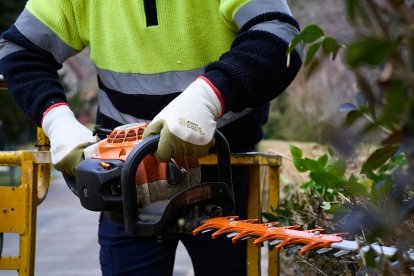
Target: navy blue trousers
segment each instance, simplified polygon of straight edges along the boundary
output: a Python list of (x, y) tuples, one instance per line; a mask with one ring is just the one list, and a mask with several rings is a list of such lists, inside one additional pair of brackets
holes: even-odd
[[(115, 223), (110, 220), (101, 214), (98, 234), (100, 247), (100, 263), (103, 276), (118, 275), (157, 276), (172, 275), (176, 248), (179, 240), (183, 243), (189, 254), (194, 268), (195, 276), (201, 276), (205, 275), (226, 276), (234, 275), (241, 276), (246, 275), (246, 242), (239, 242), (234, 244), (224, 236), (214, 240), (211, 239), (211, 233), (201, 234), (195, 237), (188, 235), (182, 235), (176, 239), (167, 239), (160, 242), (154, 238), (143, 238), (135, 237), (125, 234), (123, 225)], [(247, 170), (242, 167), (233, 167), (233, 183), (236, 201), (236, 214), (242, 218), (246, 218), (247, 210)], [(215, 180), (218, 171), (213, 167), (203, 168), (202, 173), (203, 182)]]

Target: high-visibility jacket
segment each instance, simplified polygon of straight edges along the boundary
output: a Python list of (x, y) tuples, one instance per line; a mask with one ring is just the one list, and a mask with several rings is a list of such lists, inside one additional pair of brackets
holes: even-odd
[(221, 126), (240, 117), (253, 118), (251, 124), (259, 129), (266, 118), (266, 112), (261, 107), (285, 90), (295, 76), (301, 64), (298, 52), (292, 52), (289, 67), (286, 60), (287, 45), (298, 32), (298, 24), (293, 18), (285, 0), (191, 0), (124, 0), (120, 1), (106, 0), (93, 1), (85, 0), (29, 0), (25, 9), (11, 28), (3, 34), (0, 43), (0, 68), (16, 101), (36, 123), (40, 124), (43, 112), (52, 104), (66, 100), (56, 72), (67, 58), (78, 53), (87, 47), (98, 74), (99, 96), (98, 122), (110, 127), (120, 124), (152, 119), (156, 114), (200, 75), (204, 75), (216, 86), (223, 97), (227, 114), (218, 122)]

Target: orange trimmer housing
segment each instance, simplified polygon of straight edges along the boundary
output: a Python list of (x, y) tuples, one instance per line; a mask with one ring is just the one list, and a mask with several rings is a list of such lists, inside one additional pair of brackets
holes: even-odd
[(114, 129), (107, 138), (99, 142), (98, 152), (92, 156), (92, 158), (104, 160), (120, 160), (125, 161), (128, 155), (137, 144), (142, 141), (142, 136), (145, 129), (148, 125), (145, 123), (136, 123), (120, 126)]
[[(125, 162), (126, 159), (135, 146), (139, 144), (143, 139), (142, 135), (148, 124), (144, 123), (132, 123), (134, 124), (123, 125), (116, 128), (111, 132), (107, 138), (98, 143), (98, 152), (91, 156), (92, 158), (101, 160), (101, 166), (105, 169), (110, 169), (111, 165), (104, 160), (120, 160)], [(152, 155), (147, 155), (139, 166), (136, 175), (136, 184), (139, 185), (150, 183), (161, 180), (167, 180), (167, 162), (160, 162)], [(192, 169), (199, 166), (198, 160), (191, 158), (186, 158), (184, 159), (172, 160), (180, 167), (186, 167), (186, 169)]]
[[(135, 146), (142, 141), (142, 136), (145, 129), (148, 125), (145, 123), (132, 123), (134, 124), (123, 125), (116, 128), (111, 132), (107, 138), (99, 142), (98, 148), (98, 152), (91, 157), (93, 158), (102, 160), (101, 165), (105, 169), (109, 169), (111, 165), (103, 160), (120, 160), (125, 162), (126, 158)], [(167, 170), (166, 163), (162, 162), (158, 162), (154, 156), (148, 155), (143, 161), (138, 168), (136, 176), (136, 184), (140, 185), (160, 180), (167, 180)]]

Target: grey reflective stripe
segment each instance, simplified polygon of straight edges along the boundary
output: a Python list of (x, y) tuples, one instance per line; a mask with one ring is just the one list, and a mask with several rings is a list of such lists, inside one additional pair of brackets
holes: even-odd
[(238, 10), (235, 15), (234, 20), (239, 29), (246, 23), (253, 18), (261, 14), (271, 12), (280, 12), (292, 16), (292, 14), (287, 4), (286, 0), (252, 0), (247, 3)]
[[(269, 21), (258, 24), (252, 27), (250, 30), (261, 30), (269, 32), (274, 34), (288, 43), (292, 41), (295, 36), (299, 34), (299, 29), (298, 31), (295, 27), (290, 24), (278, 21), (279, 20), (272, 20), (274, 21)], [(298, 54), (302, 55), (303, 50), (302, 47), (303, 47), (302, 43), (298, 43), (296, 47), (295, 48)]]
[(1, 39), (0, 42), (0, 60), (4, 58), (6, 56), (12, 53), (19, 51), (24, 50), (24, 48), (19, 46), (19, 45), (14, 44), (14, 43), (7, 40)]
[(98, 74), (102, 82), (107, 88), (127, 94), (161, 95), (163, 95), (182, 91), (199, 76), (203, 74), (205, 70), (205, 67), (187, 71), (177, 71), (154, 74), (123, 73), (115, 72), (98, 68), (97, 69)]
[(67, 58), (74, 55), (78, 53), (78, 51), (67, 44), (62, 40), (51, 30), (39, 20), (35, 17), (25, 8), (15, 23), (16, 28), (27, 38), (32, 42), (41, 48), (51, 53), (54, 57), (59, 63), (63, 63)]
[[(144, 122), (148, 123), (151, 121), (138, 118), (118, 111), (112, 103), (107, 95), (105, 91), (101, 90), (99, 92), (99, 112), (108, 117), (123, 124), (138, 123)], [(253, 110), (252, 108), (247, 108), (242, 111), (237, 113), (231, 112), (227, 112), (223, 117), (219, 119), (217, 123), (217, 127), (221, 127), (247, 114)]]
[(269, 21), (258, 24), (252, 27), (251, 30), (261, 30), (270, 32), (276, 35), (288, 43), (290, 43), (295, 36), (299, 34), (299, 32), (295, 27), (290, 24), (278, 21), (279, 20), (272, 20), (274, 21)]
[(99, 92), (99, 112), (108, 117), (123, 124), (138, 123), (142, 122), (149, 123), (150, 121), (148, 120), (140, 119), (130, 115), (123, 113), (119, 112), (112, 103), (107, 95), (105, 91), (101, 90)]

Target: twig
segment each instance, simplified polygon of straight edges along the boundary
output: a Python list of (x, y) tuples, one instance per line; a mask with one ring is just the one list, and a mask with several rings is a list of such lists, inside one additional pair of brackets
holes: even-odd
[(302, 262), (306, 264), (315, 270), (319, 273), (325, 276), (328, 276), (328, 274), (324, 273), (324, 272), (317, 268), (313, 265), (308, 262), (304, 259), (298, 256), (295, 257), (301, 261), (298, 262)]
[(293, 159), (288, 156), (281, 153), (279, 153), (270, 149), (268, 149), (266, 153), (273, 155), (277, 155), (276, 156), (278, 155), (290, 161), (293, 161)]

